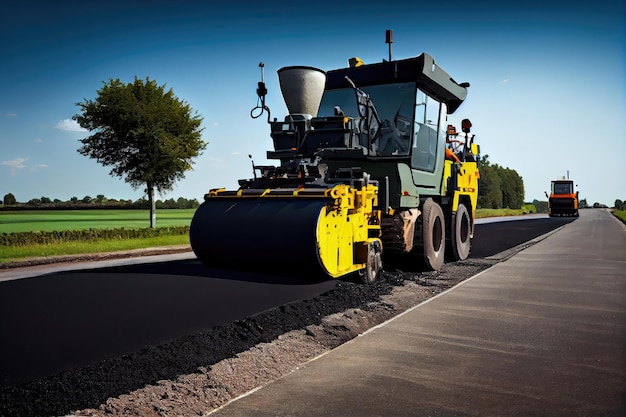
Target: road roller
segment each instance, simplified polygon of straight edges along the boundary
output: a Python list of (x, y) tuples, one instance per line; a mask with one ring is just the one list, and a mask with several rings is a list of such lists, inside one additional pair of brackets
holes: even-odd
[(197, 257), (206, 265), (216, 265), (226, 261), (241, 265), (286, 266), (298, 268), (317, 268), (330, 278), (356, 277), (365, 283), (373, 283), (383, 270), (383, 259), (405, 259), (426, 270), (439, 270), (446, 261), (466, 260), (470, 252), (477, 199), (479, 174), (477, 164), (479, 153), (469, 119), (463, 119), (460, 132), (447, 123), (447, 116), (456, 111), (466, 98), (469, 83), (458, 83), (426, 53), (411, 58), (378, 62), (366, 64), (359, 58), (349, 58), (347, 67), (328, 71), (309, 66), (289, 66), (277, 70), (279, 84), (288, 112), (284, 119), (271, 118), (265, 99), (264, 64), (260, 63), (261, 79), (257, 87), (258, 103), (249, 115), (256, 119), (266, 112), (273, 148), (267, 151), (267, 160), (278, 161), (272, 165), (252, 165), (253, 178), (239, 179), (239, 189), (211, 188), (193, 216), (190, 228), (190, 244)]

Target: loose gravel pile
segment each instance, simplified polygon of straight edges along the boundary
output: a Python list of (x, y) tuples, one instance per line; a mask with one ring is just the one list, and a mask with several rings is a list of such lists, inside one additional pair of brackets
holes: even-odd
[(0, 389), (0, 416), (143, 416), (202, 416), (243, 394), (291, 372), (307, 361), (344, 343), (376, 325), (442, 292), (492, 265), (489, 261), (470, 260), (447, 264), (438, 272), (384, 272), (380, 280), (369, 286), (342, 280), (334, 289), (315, 298), (291, 303), (233, 323), (183, 337), (163, 345), (145, 349), (135, 353), (114, 358), (32, 382)]

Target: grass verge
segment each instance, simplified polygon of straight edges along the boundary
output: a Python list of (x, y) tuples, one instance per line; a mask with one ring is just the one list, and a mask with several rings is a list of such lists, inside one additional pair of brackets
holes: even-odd
[(613, 213), (614, 215), (624, 223), (626, 224), (626, 211), (624, 210), (615, 210)]
[(535, 205), (525, 205), (518, 209), (511, 209), (507, 208), (497, 209), (476, 209), (476, 218), (496, 217), (509, 216), (513, 216), (529, 214), (536, 213)]
[(163, 236), (143, 238), (112, 240), (101, 240), (89, 242), (76, 241), (47, 244), (39, 244), (15, 247), (0, 247), (0, 263), (8, 263), (35, 257), (47, 257), (69, 255), (123, 251), (146, 248), (189, 244), (189, 239), (187, 235), (172, 235), (168, 236)]

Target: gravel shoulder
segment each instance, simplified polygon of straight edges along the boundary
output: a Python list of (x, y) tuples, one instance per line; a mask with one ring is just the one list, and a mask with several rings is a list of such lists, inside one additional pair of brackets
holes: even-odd
[(447, 264), (437, 272), (385, 271), (379, 281), (369, 287), (350, 281), (341, 281), (334, 289), (315, 298), (284, 305), (227, 325), (183, 337), (163, 345), (144, 349), (132, 354), (114, 358), (30, 383), (0, 388), (0, 416), (179, 416), (204, 415), (251, 390), (269, 383), (291, 372), (308, 361), (344, 343), (369, 329), (438, 294), (491, 266), (496, 261), (469, 260)]

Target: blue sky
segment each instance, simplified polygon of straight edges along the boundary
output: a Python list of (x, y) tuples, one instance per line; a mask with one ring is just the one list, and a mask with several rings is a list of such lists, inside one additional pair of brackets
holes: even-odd
[(369, 63), (388, 58), (385, 29), (394, 30), (393, 58), (403, 59), (427, 52), (459, 82), (471, 82), (466, 102), (448, 120), (459, 127), (462, 118), (470, 118), (483, 155), (488, 154), (490, 162), (516, 170), (524, 179), (527, 201), (544, 199), (551, 179), (567, 175), (576, 180), (582, 199), (612, 205), (616, 198), (626, 200), (625, 69), (625, 8), (623, 0), (569, 1), (566, 7), (533, 0), (517, 7), (482, 1), (442, 3), (325, 1), (310, 2), (169, 1), (46, 2), (25, 0), (14, 4), (0, 16), (0, 198), (10, 192), (21, 202), (44, 196), (64, 200), (102, 194), (110, 198), (139, 199), (144, 190), (134, 190), (122, 179), (109, 176), (110, 169), (76, 152), (85, 136), (71, 119), (79, 110), (75, 103), (93, 98), (106, 80), (118, 78), (124, 82), (147, 77), (168, 86), (204, 118), (203, 138), (209, 144), (185, 179), (176, 183), (173, 191), (157, 198), (198, 198), (214, 187), (237, 188), (237, 179), (252, 177), (249, 153), (257, 163), (266, 163), (265, 154), (272, 144), (265, 118), (251, 119), (248, 113), (257, 104), (256, 89), (260, 77), (259, 62), (265, 63), (265, 79), (269, 92), (267, 101), (273, 116), (282, 119), (286, 113), (275, 71), (286, 65), (306, 65), (328, 70), (346, 66), (348, 58), (357, 56)]

